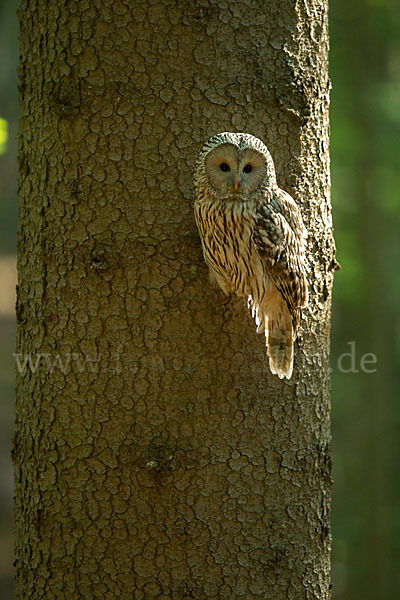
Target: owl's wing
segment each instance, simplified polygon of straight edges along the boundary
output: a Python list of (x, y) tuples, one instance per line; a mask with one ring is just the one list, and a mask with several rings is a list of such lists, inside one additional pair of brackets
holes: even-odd
[(296, 334), (300, 318), (300, 308), (307, 304), (307, 285), (305, 271), (305, 249), (307, 234), (299, 209), (293, 199), (285, 191), (279, 189), (272, 199), (259, 206), (254, 217), (253, 239), (257, 252), (264, 264), (266, 270), (285, 301), (292, 317), (294, 333)]

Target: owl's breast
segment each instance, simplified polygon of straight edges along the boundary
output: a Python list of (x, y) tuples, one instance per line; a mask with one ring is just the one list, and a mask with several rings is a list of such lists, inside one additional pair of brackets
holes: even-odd
[(228, 280), (232, 292), (242, 296), (260, 297), (263, 293), (266, 277), (262, 263), (257, 253), (252, 237), (253, 218), (246, 212), (244, 207), (228, 206), (219, 207), (214, 206), (204, 212), (200, 210), (197, 218), (202, 240), (205, 259), (222, 289), (226, 291)]

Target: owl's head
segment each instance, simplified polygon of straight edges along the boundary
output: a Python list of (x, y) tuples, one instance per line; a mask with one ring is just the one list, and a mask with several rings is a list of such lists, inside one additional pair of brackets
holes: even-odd
[(197, 168), (202, 171), (202, 176), (211, 191), (218, 196), (232, 199), (245, 200), (269, 188), (276, 186), (276, 179), (274, 166), (270, 153), (262, 141), (249, 134), (241, 133), (231, 133), (225, 132), (212, 137), (205, 145), (200, 154)]

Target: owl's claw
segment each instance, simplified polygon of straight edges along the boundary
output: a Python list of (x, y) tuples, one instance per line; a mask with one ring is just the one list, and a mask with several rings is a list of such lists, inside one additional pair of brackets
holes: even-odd
[(229, 292), (227, 295), (225, 302), (222, 303), (222, 306), (225, 307), (229, 304), (232, 299), (232, 298), (234, 295), (233, 293)]
[(254, 316), (254, 304), (253, 300), (251, 296), (249, 296), (247, 302), (247, 308), (249, 316), (253, 318)]

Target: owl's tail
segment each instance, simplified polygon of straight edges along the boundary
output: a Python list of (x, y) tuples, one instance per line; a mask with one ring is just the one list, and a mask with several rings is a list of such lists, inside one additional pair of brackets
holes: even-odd
[(293, 333), (291, 319), (288, 309), (285, 307), (286, 315), (282, 314), (277, 316), (273, 315), (268, 316), (265, 332), (266, 340), (267, 352), (269, 359), (269, 364), (271, 372), (281, 378), (285, 378), (290, 379), (293, 371)]
[(291, 379), (293, 368), (293, 346), (295, 337), (293, 329), (292, 319), (286, 303), (274, 285), (273, 290), (263, 298), (259, 306), (253, 305), (252, 311), (258, 327), (257, 332), (265, 332), (266, 343), (270, 369), (272, 373), (281, 378)]

